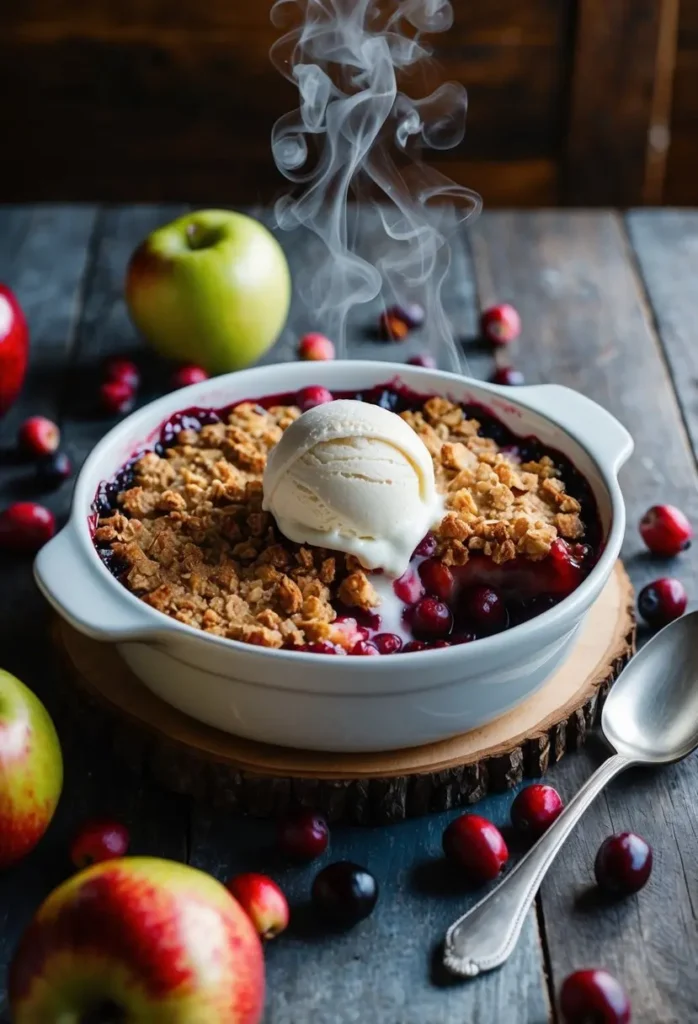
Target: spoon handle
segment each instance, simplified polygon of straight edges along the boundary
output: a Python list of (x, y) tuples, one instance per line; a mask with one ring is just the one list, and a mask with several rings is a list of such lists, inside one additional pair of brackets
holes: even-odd
[(546, 873), (566, 839), (583, 813), (606, 784), (633, 762), (616, 753), (603, 763), (589, 779), (545, 833), (495, 889), (449, 928), (445, 939), (444, 964), (452, 972), (462, 977), (471, 978), (500, 966), (512, 953), (521, 931), (525, 918)]

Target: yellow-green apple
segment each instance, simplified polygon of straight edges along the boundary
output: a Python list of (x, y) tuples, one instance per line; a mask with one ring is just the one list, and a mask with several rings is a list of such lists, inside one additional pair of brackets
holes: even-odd
[(41, 701), (18, 679), (0, 669), (0, 868), (13, 864), (30, 851), (42, 837), (52, 818), (61, 793), (63, 774), (61, 749), (53, 722)]
[(157, 858), (135, 857), (107, 860), (82, 871), (55, 889), (39, 908), (22, 937), (10, 968), (9, 995), (13, 1024), (38, 1024), (44, 1022), (119, 1024), (259, 1024), (264, 1004), (264, 965), (260, 939), (245, 912), (225, 888), (212, 877), (185, 865)]
[(149, 235), (136, 250), (129, 263), (126, 280), (126, 300), (133, 322), (146, 338), (162, 355), (178, 361), (200, 365), (213, 374), (250, 366), (275, 342), (287, 318), (291, 291), (290, 274), (283, 250), (268, 229), (251, 217), (232, 211), (206, 210), (185, 215)]

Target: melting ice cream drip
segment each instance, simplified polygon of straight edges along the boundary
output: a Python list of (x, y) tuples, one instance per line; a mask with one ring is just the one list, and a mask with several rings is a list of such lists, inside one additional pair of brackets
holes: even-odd
[[(463, 367), (441, 300), (441, 289), (451, 261), (446, 232), (480, 209), (480, 198), (419, 160), (419, 145), (445, 150), (459, 144), (464, 137), (467, 96), (461, 84), (446, 83), (422, 99), (413, 99), (398, 88), (398, 79), (430, 55), (421, 33), (445, 31), (452, 23), (452, 7), (446, 0), (277, 0), (272, 10), (272, 21), (281, 27), (287, 16), (300, 18), (272, 48), (270, 56), (277, 69), (299, 89), (299, 108), (279, 118), (272, 131), (272, 152), (278, 168), (298, 189), (276, 201), (276, 218), (281, 229), (304, 228), (314, 233), (325, 248), (305, 280), (300, 275), (298, 284), (305, 301), (344, 353), (347, 317), (352, 307), (383, 295), (386, 303), (418, 301), (425, 307), (429, 346), (435, 356), (456, 371)], [(372, 264), (362, 257), (350, 197), (373, 206), (383, 230), (383, 245), (371, 239)]]

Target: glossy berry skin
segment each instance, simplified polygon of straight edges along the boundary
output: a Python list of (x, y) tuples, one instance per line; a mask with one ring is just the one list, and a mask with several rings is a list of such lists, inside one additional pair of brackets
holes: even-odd
[(483, 817), (473, 814), (464, 814), (452, 821), (443, 833), (442, 841), (444, 853), (449, 860), (464, 870), (471, 882), (481, 884), (497, 877), (503, 869), (508, 859), (508, 848), (499, 830), (493, 823)]
[(281, 889), (272, 879), (264, 875), (255, 873), (245, 873), (230, 879), (226, 884), (226, 888), (239, 903), (250, 919), (260, 937), (264, 940), (270, 940), (285, 930), (288, 926), (290, 915), (288, 903)]
[(130, 840), (129, 830), (119, 822), (107, 819), (92, 819), (80, 826), (72, 841), (70, 849), (70, 858), (73, 865), (80, 870), (97, 863), (111, 859), (125, 856), (128, 851)]
[(277, 831), (277, 844), (282, 853), (294, 860), (307, 861), (317, 858), (327, 849), (329, 841), (329, 828), (324, 817), (310, 810), (301, 810), (283, 819), (279, 823)]
[(448, 601), (452, 595), (454, 587), (454, 579), (453, 574), (448, 566), (438, 558), (429, 558), (419, 565), (418, 572), (427, 594), (434, 596), (443, 601)]
[(411, 627), (416, 638), (422, 640), (439, 639), (445, 637), (453, 630), (453, 616), (449, 607), (441, 601), (426, 596), (415, 605), (411, 618)]
[(631, 1017), (631, 1008), (628, 998), (619, 982), (609, 973), (603, 969), (579, 970), (567, 977), (563, 983), (560, 994), (560, 1008), (563, 1024), (629, 1024)]
[(429, 648), (429, 644), (423, 641), (413, 640), (405, 644), (402, 649), (402, 653), (411, 653), (426, 650)]
[(624, 832), (608, 837), (601, 845), (597, 853), (594, 868), (597, 883), (604, 892), (613, 896), (629, 895), (639, 891), (647, 882), (651, 874), (653, 859), (651, 847), (642, 837), (630, 832)]
[(19, 552), (32, 553), (38, 551), (55, 533), (55, 519), (53, 513), (43, 506), (32, 502), (17, 502), (7, 507), (0, 515), (0, 548)]
[(506, 345), (513, 341), (519, 336), (521, 329), (521, 321), (517, 310), (511, 305), (505, 303), (488, 308), (482, 313), (480, 323), (483, 337), (495, 345)]
[(104, 369), (104, 379), (108, 381), (114, 381), (127, 384), (132, 390), (136, 391), (140, 385), (140, 373), (138, 368), (133, 361), (125, 358), (116, 357), (106, 361)]
[(300, 390), (296, 396), (296, 402), (302, 413), (312, 408), (333, 401), (333, 395), (328, 389), (321, 386), (309, 386)]
[(523, 373), (509, 366), (497, 368), (490, 381), (495, 384), (507, 386), (520, 386), (525, 384), (525, 379)]
[(319, 333), (315, 332), (311, 332), (303, 336), (300, 341), (298, 348), (298, 355), (301, 360), (312, 361), (326, 361), (335, 359), (335, 347), (331, 340)]
[(378, 896), (378, 885), (374, 876), (367, 869), (348, 861), (340, 861), (326, 867), (315, 878), (312, 888), (312, 902), (319, 914), (331, 925), (341, 928), (349, 928), (370, 915), (376, 904)]
[(378, 656), (379, 652), (376, 646), (371, 641), (363, 640), (358, 640), (351, 649), (351, 654), (357, 656)]
[(505, 603), (499, 594), (490, 587), (480, 586), (471, 589), (464, 593), (461, 600), (461, 609), (468, 622), (475, 626), (478, 631), (487, 634), (496, 633), (506, 628), (508, 624), (508, 613)]
[(661, 627), (678, 618), (684, 613), (687, 605), (687, 594), (682, 582), (675, 578), (669, 577), (659, 579), (649, 584), (642, 589), (638, 597), (638, 609), (645, 622), (654, 627)]
[(382, 313), (379, 320), (379, 327), (380, 335), (384, 340), (396, 342), (404, 341), (408, 334), (410, 329), (403, 317), (397, 313), (394, 306)]
[(173, 374), (171, 380), (172, 391), (192, 385), (197, 384), (209, 379), (209, 374), (201, 367), (194, 365), (186, 365), (177, 369)]
[(35, 416), (29, 418), (22, 423), (19, 433), (19, 444), (21, 449), (29, 455), (40, 456), (50, 455), (57, 451), (60, 441), (60, 430), (54, 422), (44, 416)]
[(650, 508), (643, 516), (639, 524), (639, 530), (642, 538), (649, 550), (654, 554), (668, 557), (675, 555), (689, 547), (693, 534), (693, 529), (688, 519), (681, 510), (671, 505), (658, 505)]
[(428, 354), (421, 354), (409, 358), (406, 362), (410, 365), (431, 369), (436, 367), (436, 359), (432, 356)]
[(100, 403), (103, 411), (111, 415), (124, 415), (133, 408), (135, 397), (135, 392), (127, 383), (120, 381), (106, 381), (101, 386), (99, 390)]
[(512, 803), (511, 812), (512, 823), (517, 830), (528, 839), (534, 841), (540, 838), (561, 813), (564, 806), (561, 798), (558, 793), (553, 787), (542, 784), (533, 784), (521, 790)]
[(48, 489), (55, 489), (71, 476), (72, 470), (72, 463), (66, 454), (62, 452), (56, 452), (41, 459), (37, 464), (37, 479), (41, 487)]
[(17, 299), (9, 288), (0, 283), (0, 416), (4, 414), (16, 399), (21, 389), (26, 371), (29, 353), (29, 333), (25, 317)]
[(381, 633), (374, 636), (371, 641), (375, 646), (381, 655), (397, 653), (402, 649), (402, 641), (400, 637), (395, 634), (387, 633)]

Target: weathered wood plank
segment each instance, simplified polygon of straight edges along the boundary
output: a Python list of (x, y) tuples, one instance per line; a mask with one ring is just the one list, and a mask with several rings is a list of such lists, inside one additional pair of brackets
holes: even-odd
[[(651, 324), (640, 282), (628, 257), (621, 221), (611, 214), (549, 213), (532, 215), (494, 214), (483, 217), (471, 233), (482, 302), (510, 299), (522, 313), (524, 331), (514, 357), (530, 381), (549, 381), (572, 385), (613, 411), (635, 436), (636, 453), (620, 475), (630, 521), (623, 554), (636, 586), (668, 571), (668, 565), (645, 555), (634, 524), (643, 510), (658, 500), (673, 501), (698, 522), (698, 492), (696, 471), (667, 369)], [(693, 1020), (698, 1013), (698, 966), (695, 960), (695, 921), (692, 909), (698, 899), (695, 873), (685, 871), (683, 841), (698, 830), (693, 760), (666, 773), (621, 782), (592, 807), (562, 853), (543, 888), (542, 899), (549, 961), (555, 991), (570, 969), (601, 964), (614, 972), (632, 993), (635, 1020), (652, 1024), (660, 1021)], [(597, 901), (589, 892), (595, 852), (602, 838), (619, 828), (635, 829), (653, 843), (658, 863), (651, 884), (638, 896), (614, 907)], [(590, 754), (564, 761), (551, 775), (568, 798), (591, 771)], [(693, 547), (670, 567), (690, 585), (698, 571), (698, 551)]]

